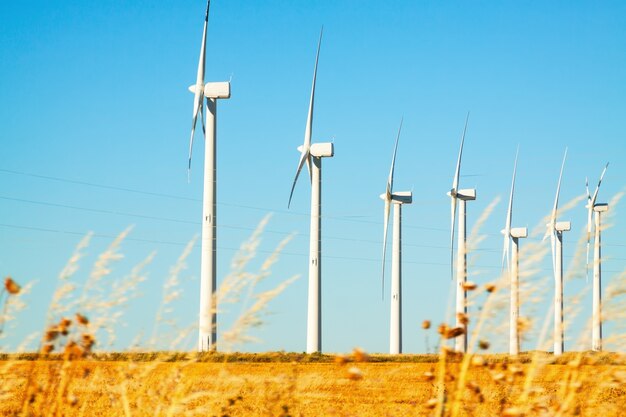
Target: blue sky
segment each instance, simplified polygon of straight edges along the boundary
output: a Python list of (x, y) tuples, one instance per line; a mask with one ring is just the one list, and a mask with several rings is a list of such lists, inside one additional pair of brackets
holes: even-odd
[[(227, 273), (233, 254), (267, 212), (273, 213), (260, 250), (268, 252), (288, 233), (296, 233), (262, 290), (298, 274), (302, 277), (271, 303), (266, 325), (254, 333), (264, 342), (243, 346), (242, 350), (305, 350), (309, 191), (307, 181), (298, 182), (290, 211), (287, 202), (303, 136), (318, 33), (324, 24), (312, 141), (335, 141), (335, 157), (324, 161), (323, 208), (323, 350), (344, 351), (357, 346), (383, 353), (388, 347), (389, 298), (380, 299), (380, 269), (383, 204), (381, 200), (400, 117), (405, 117), (396, 166), (395, 187), (414, 192), (414, 203), (403, 210), (404, 266), (403, 286), (405, 352), (425, 351), (421, 320), (444, 321), (449, 295), (449, 191), (466, 111), (471, 111), (462, 168), (461, 187), (477, 187), (478, 199), (469, 205), (468, 229), (494, 198), (502, 199), (480, 231), (487, 235), (472, 260), (471, 279), (484, 284), (499, 275), (504, 221), (515, 149), (520, 146), (513, 226), (536, 226), (552, 207), (563, 150), (569, 146), (561, 197), (563, 203), (583, 193), (586, 175), (595, 183), (606, 161), (611, 161), (598, 201), (606, 201), (625, 188), (626, 168), (626, 5), (622, 2), (595, 2), (273, 1), (261, 2), (213, 0), (209, 22), (206, 81), (232, 80), (232, 98), (219, 103), (218, 136), (218, 280)], [(187, 180), (187, 150), (193, 99), (187, 88), (195, 79), (205, 5), (203, 1), (55, 2), (2, 2), (0, 13), (0, 274), (35, 284), (4, 343), (10, 350), (33, 331), (41, 330), (56, 278), (82, 236), (90, 230), (96, 234), (74, 279), (84, 281), (98, 254), (128, 225), (135, 226), (121, 250), (125, 258), (114, 265), (111, 279), (123, 277), (152, 251), (157, 251), (138, 299), (132, 301), (119, 332), (117, 348), (128, 346), (135, 335), (151, 332), (165, 278), (187, 242), (200, 232), (203, 142), (198, 134), (190, 184)], [(626, 222), (620, 205), (612, 211), (614, 227), (603, 234), (605, 282), (626, 268)], [(195, 247), (181, 278), (183, 294), (172, 313), (182, 326), (196, 323), (200, 251)], [(571, 261), (587, 217), (583, 202), (567, 214), (574, 230), (565, 237), (566, 264)], [(547, 257), (535, 280), (544, 279), (547, 299), (521, 311), (542, 320), (551, 301), (550, 261)], [(573, 339), (591, 314), (590, 294), (583, 297)], [(566, 285), (566, 298), (578, 294), (587, 284), (579, 277)], [(220, 321), (227, 325), (240, 309), (232, 305)], [(533, 348), (532, 338), (522, 348)]]

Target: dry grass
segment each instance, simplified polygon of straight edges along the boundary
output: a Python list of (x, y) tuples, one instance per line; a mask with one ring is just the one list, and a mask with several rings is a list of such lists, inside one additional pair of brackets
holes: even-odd
[[(181, 326), (172, 319), (172, 302), (179, 297), (181, 276), (195, 239), (187, 245), (164, 281), (162, 299), (147, 348), (129, 348), (127, 352), (109, 353), (97, 350), (113, 341), (127, 303), (137, 295), (138, 287), (146, 278), (145, 267), (154, 259), (152, 253), (118, 281), (112, 278), (115, 262), (122, 258), (120, 249), (130, 229), (124, 230), (98, 258), (82, 288), (74, 279), (80, 259), (90, 240), (90, 234), (80, 242), (59, 278), (36, 353), (0, 354), (0, 415), (31, 416), (81, 416), (85, 415), (130, 416), (154, 415), (159, 416), (199, 415), (220, 416), (430, 416), (441, 417), (480, 416), (626, 416), (626, 355), (613, 353), (570, 352), (558, 357), (544, 351), (550, 346), (551, 310), (539, 328), (528, 316), (520, 317), (519, 325), (524, 337), (534, 339), (538, 350), (517, 355), (485, 354), (496, 341), (486, 335), (507, 334), (508, 284), (506, 273), (486, 284), (482, 272), (467, 283), (469, 313), (458, 318), (468, 326), (469, 350), (465, 355), (452, 351), (450, 345), (467, 330), (444, 323), (437, 326), (425, 319), (421, 327), (427, 332), (439, 331), (437, 354), (405, 355), (371, 355), (359, 349), (345, 355), (300, 354), (279, 352), (258, 354), (235, 353), (236, 347), (255, 340), (249, 332), (264, 322), (269, 302), (296, 278), (282, 279), (273, 289), (257, 292), (258, 284), (271, 276), (271, 269), (290, 238), (284, 239), (254, 273), (249, 271), (251, 261), (255, 259), (264, 228), (270, 219), (266, 217), (238, 252), (216, 295), (220, 313), (232, 307), (241, 310), (231, 329), (221, 329), (220, 353), (195, 354), (188, 351), (195, 328)], [(522, 288), (523, 310), (530, 312), (551, 299), (549, 277), (539, 276), (543, 259), (549, 252), (543, 243), (528, 240), (522, 247), (521, 280), (534, 291)], [(8, 277), (0, 298), (2, 307), (0, 338), (6, 335), (5, 324), (17, 325), (17, 312), (25, 306), (22, 297), (33, 284), (22, 285)], [(605, 321), (623, 321), (626, 280), (626, 270), (606, 286)], [(484, 239), (479, 230), (497, 204), (495, 199), (480, 217), (469, 238), (470, 264), (478, 257), (476, 249)], [(171, 352), (148, 351), (156, 348), (157, 335), (171, 334)], [(624, 334), (615, 334), (605, 341), (622, 348), (625, 339)], [(575, 296), (567, 313), (570, 322), (577, 308)], [(576, 206), (580, 198), (564, 205), (562, 212)], [(582, 262), (573, 262), (571, 270), (582, 270)]]

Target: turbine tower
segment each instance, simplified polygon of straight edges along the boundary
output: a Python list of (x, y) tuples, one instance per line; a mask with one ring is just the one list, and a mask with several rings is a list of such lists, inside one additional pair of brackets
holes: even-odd
[(471, 201), (476, 199), (476, 189), (458, 189), (459, 183), (461, 161), (464, 142), (469, 116), (468, 112), (466, 119), (461, 142), (452, 188), (447, 194), (451, 199), (451, 274), (453, 278), (453, 262), (454, 256), (453, 245), (455, 230), (455, 220), (457, 208), (457, 199), (459, 206), (458, 214), (459, 222), (457, 257), (456, 310), (456, 326), (464, 328), (464, 334), (455, 339), (455, 349), (460, 352), (466, 352), (468, 339), (466, 322), (463, 318), (467, 312), (467, 307), (466, 303), (467, 293), (465, 287), (467, 272), (466, 233), (466, 202)]
[[(518, 328), (519, 312), (519, 275), (518, 271), (519, 267), (519, 238), (527, 238), (527, 227), (511, 228), (512, 218), (512, 208), (518, 155), (519, 151), (519, 146), (515, 159), (510, 195), (505, 225), (505, 229), (501, 231), (504, 235), (504, 243), (502, 263), (503, 269), (506, 260), (507, 269), (510, 279), (510, 355), (518, 355), (520, 350), (519, 327)], [(509, 252), (511, 249), (511, 261), (509, 264)], [(509, 247), (512, 240), (512, 248)]]
[[(200, 116), (205, 137), (205, 153), (202, 228), (200, 290), (199, 335), (198, 352), (216, 350), (217, 335), (216, 276), (216, 154), (216, 131), (217, 99), (230, 99), (230, 82), (222, 82), (204, 83), (206, 42), (210, 0), (207, 3), (196, 83), (188, 88), (194, 94), (193, 115), (189, 149), (188, 172), (188, 178), (190, 172), (195, 128), (198, 116)], [(207, 102), (206, 124), (203, 118), (205, 97)]]
[(602, 180), (608, 167), (608, 162), (605, 166), (593, 196), (590, 195), (587, 181), (586, 187), (588, 203), (586, 207), (588, 211), (587, 238), (587, 269), (588, 271), (589, 245), (591, 229), (592, 212), (595, 212), (594, 220), (595, 232), (594, 246), (593, 291), (592, 324), (592, 351), (602, 351), (602, 328), (601, 305), (601, 213), (608, 211), (608, 204), (604, 203), (596, 203), (597, 197)]
[(310, 101), (303, 145), (297, 149), (301, 153), (295, 177), (292, 186), (288, 206), (289, 208), (298, 177), (305, 162), (309, 172), (311, 183), (311, 207), (310, 238), (308, 303), (307, 322), (307, 353), (321, 352), (322, 348), (321, 337), (321, 211), (322, 157), (334, 157), (334, 147), (332, 143), (321, 143), (311, 144), (314, 102), (317, 68), (323, 31), (323, 27), (319, 39), (315, 63)]
[(393, 181), (395, 161), (398, 143), (402, 126), (402, 121), (401, 121), (394, 149), (390, 171), (386, 187), (386, 192), (379, 196), (385, 201), (382, 270), (383, 295), (384, 293), (384, 277), (387, 234), (391, 203), (394, 207), (394, 213), (392, 245), (392, 267), (390, 321), (390, 354), (398, 354), (402, 353), (402, 304), (401, 277), (402, 271), (401, 258), (402, 254), (401, 243), (401, 216), (402, 204), (411, 204), (412, 200), (412, 192), (409, 191), (393, 193)]
[(562, 248), (563, 232), (571, 230), (571, 223), (568, 221), (557, 222), (558, 203), (563, 171), (567, 155), (567, 148), (566, 148), (561, 167), (555, 200), (548, 227), (544, 240), (550, 235), (553, 267), (555, 282), (554, 311), (554, 355), (561, 355), (564, 350), (563, 301), (563, 252)]

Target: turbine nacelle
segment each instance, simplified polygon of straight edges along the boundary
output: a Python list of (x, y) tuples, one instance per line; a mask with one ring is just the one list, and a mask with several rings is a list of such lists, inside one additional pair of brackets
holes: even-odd
[[(310, 146), (309, 152), (311, 156), (320, 158), (323, 157), (334, 157), (334, 143), (315, 143)], [(303, 146), (301, 145), (297, 147), (298, 152), (302, 152)]]
[(609, 208), (609, 205), (606, 203), (598, 203), (594, 205), (593, 210), (595, 212), (607, 212)]
[[(509, 233), (510, 237), (515, 238), (527, 238), (528, 234), (528, 230), (527, 227), (519, 227), (517, 228), (511, 228)], [(504, 236), (508, 232), (504, 229), (500, 231)]]
[(556, 222), (554, 226), (554, 230), (558, 232), (569, 231), (571, 230), (571, 222), (569, 221), (559, 221), (561, 222)]
[[(391, 198), (390, 201), (395, 204), (411, 204), (412, 202), (412, 192), (410, 191), (406, 191), (402, 192), (395, 192), (391, 194)], [(387, 193), (384, 193), (379, 196), (383, 200), (388, 200)]]
[(451, 191), (447, 193), (447, 195), (453, 198), (455, 198), (466, 201), (471, 201), (476, 200), (476, 189), (462, 189), (457, 191), (453, 189)]

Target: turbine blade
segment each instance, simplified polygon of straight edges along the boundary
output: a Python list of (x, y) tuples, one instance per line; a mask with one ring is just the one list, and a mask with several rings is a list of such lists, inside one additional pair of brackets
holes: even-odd
[(382, 298), (384, 299), (385, 267), (386, 251), (387, 238), (388, 230), (388, 226), (390, 214), (390, 210), (391, 200), (386, 198), (385, 200), (384, 215), (384, 221), (383, 228), (384, 226), (383, 243), (382, 266)]
[(505, 238), (504, 248), (503, 251), (502, 266), (504, 269), (504, 262), (506, 257), (507, 264), (507, 268), (510, 268), (509, 261), (509, 250), (511, 229), (512, 215), (512, 208), (514, 192), (515, 184), (517, 163), (519, 151), (519, 145), (516, 152), (512, 181), (510, 192), (509, 202), (508, 206), (504, 232)]
[(451, 238), (450, 242), (451, 254), (451, 261), (450, 265), (451, 269), (451, 281), (454, 277), (454, 240), (455, 228), (456, 212), (457, 200), (455, 195), (451, 197)]
[(558, 203), (560, 192), (562, 177), (565, 163), (567, 155), (567, 148), (566, 148), (561, 167), (558, 184), (557, 185), (557, 190), (554, 204), (551, 216), (551, 226), (553, 230), (555, 227), (557, 215)]
[(588, 213), (587, 236), (586, 273), (586, 278), (588, 282), (589, 276), (589, 257), (590, 241), (592, 229), (592, 224), (593, 206), (595, 205), (600, 186), (609, 164), (608, 161), (601, 174), (600, 178), (593, 196), (590, 196), (588, 185), (588, 180), (586, 179), (587, 194), (588, 200)]
[(204, 113), (204, 107), (203, 102), (200, 107), (200, 111), (199, 112), (202, 124), (203, 136), (204, 134), (205, 140), (206, 138), (206, 129)]
[(465, 124), (462, 136), (458, 158), (456, 167), (455, 174), (453, 181), (452, 189), (455, 194), (458, 189), (458, 186), (460, 173), (460, 169), (463, 147), (466, 133), (468, 122), (469, 117), (469, 113), (468, 111), (466, 118)]
[(586, 258), (586, 277), (587, 283), (589, 278), (589, 260), (590, 242), (592, 226), (593, 205), (591, 203), (591, 197), (588, 200), (588, 214), (587, 231), (587, 235)]
[(592, 207), (596, 202), (597, 197), (601, 183), (605, 174), (609, 164), (607, 163), (604, 168), (601, 175), (597, 186), (593, 196), (592, 199), (591, 203)]
[(551, 238), (551, 247), (552, 257), (553, 269), (554, 277), (556, 278), (557, 271), (556, 270), (556, 232), (553, 228), (553, 230), (550, 236)]
[(586, 258), (586, 280), (588, 283), (589, 277), (589, 256), (590, 242), (592, 222), (592, 212), (593, 208), (591, 202), (591, 195), (589, 189), (588, 183), (588, 179), (586, 176), (586, 182), (587, 204), (588, 213), (587, 232)]
[(195, 129), (197, 121), (198, 114), (200, 114), (202, 119), (202, 110), (203, 104), (201, 100), (198, 106), (198, 104), (194, 107), (191, 132), (189, 147), (188, 171), (188, 182), (190, 178), (190, 173), (192, 156), (193, 144)]
[(305, 160), (308, 161), (309, 153), (309, 149), (307, 148), (303, 148), (305, 149), (302, 149), (301, 155), (296, 173), (292, 186), (291, 190), (288, 204), (288, 208), (290, 207), (290, 203), (292, 198), (296, 183), (299, 175), (305, 162)]
[(390, 199), (392, 193), (393, 187), (393, 179), (395, 166), (395, 162), (398, 145), (399, 140), (403, 122), (403, 118), (402, 117), (398, 132), (395, 144), (390, 171), (387, 183), (387, 195)]
[(208, 16), (209, 12), (210, 0), (208, 0), (204, 23), (200, 54), (198, 66), (197, 76), (197, 80), (196, 85), (204, 85), (205, 66), (206, 48), (207, 31), (208, 23)]
[(304, 144), (304, 148), (310, 148), (312, 131), (313, 116), (315, 91), (317, 70), (323, 32), (323, 27), (322, 27), (319, 38), (314, 70), (309, 107), (306, 125), (305, 131)]
[(203, 131), (205, 134), (206, 132), (203, 115), (204, 83), (205, 67), (206, 45), (207, 31), (210, 0), (208, 0), (207, 5), (203, 29), (203, 33), (201, 45), (200, 54), (197, 72), (197, 76), (195, 88), (193, 116), (190, 142), (188, 166), (188, 181), (189, 181), (192, 153), (193, 141), (198, 113), (200, 113), (202, 121)]
[(306, 159), (306, 162), (307, 170), (309, 174), (310, 183), (312, 184), (312, 172), (311, 161), (311, 157), (310, 153), (309, 153)]

